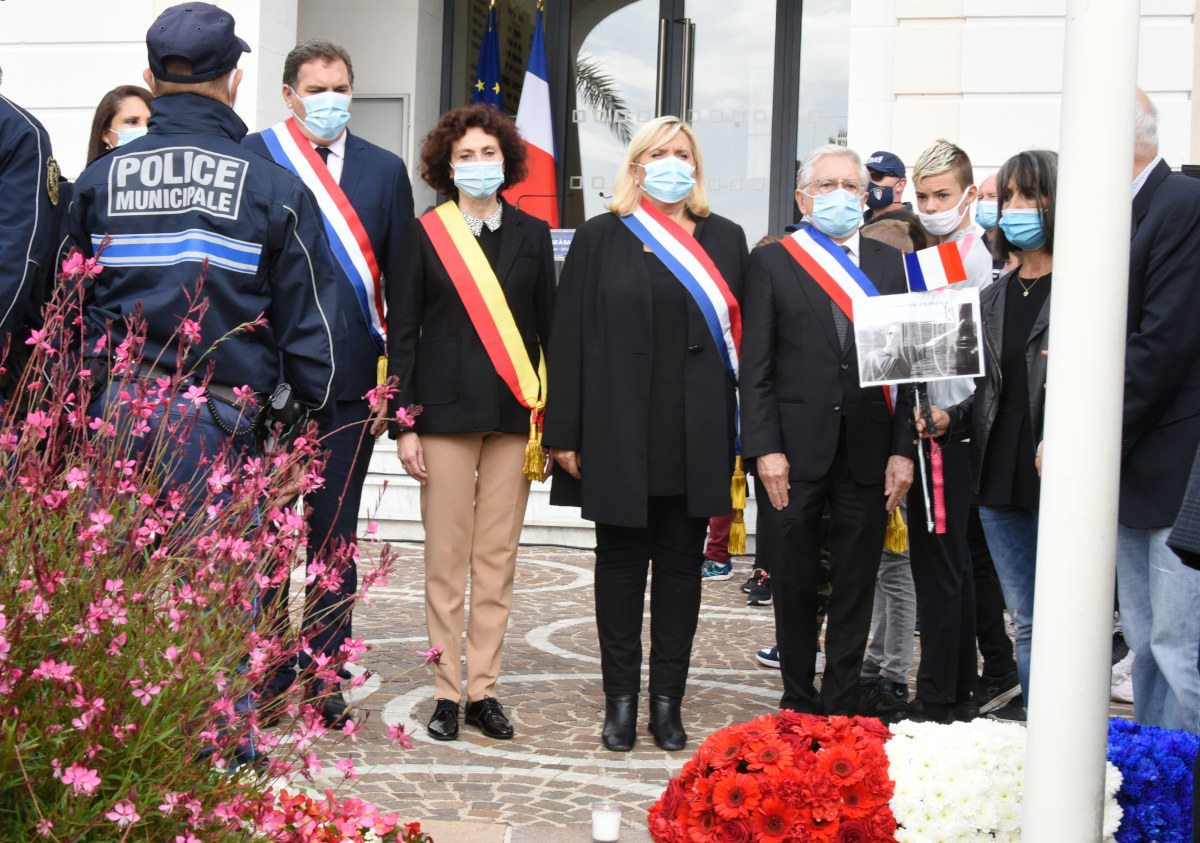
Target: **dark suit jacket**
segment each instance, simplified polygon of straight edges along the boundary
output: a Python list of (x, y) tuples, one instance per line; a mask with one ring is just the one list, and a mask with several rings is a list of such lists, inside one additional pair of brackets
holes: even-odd
[[(752, 253), (745, 292), (743, 363), (740, 393), (743, 455), (750, 458), (777, 452), (787, 456), (792, 481), (817, 481), (827, 474), (837, 450), (841, 421), (845, 416), (849, 469), (860, 484), (882, 484), (890, 455), (915, 457), (910, 402), (902, 388), (895, 416), (889, 415), (882, 387), (860, 388), (856, 346), (851, 333), (844, 350), (840, 348), (831, 308), (831, 299), (779, 242), (760, 247)], [(860, 237), (860, 266), (883, 295), (907, 292), (901, 252), (874, 239)]]
[[(417, 220), (404, 234), (400, 270), (389, 283), (389, 374), (398, 377), (399, 388), (391, 409), (416, 403), (424, 409), (414, 427), (418, 433), (452, 434), (497, 431), (528, 434), (530, 410), (521, 406), (497, 372), (422, 224)], [(555, 291), (552, 249), (548, 223), (504, 204), (500, 246), (495, 272), (533, 365), (539, 365), (539, 337), (544, 348), (549, 337)], [(395, 439), (401, 430), (394, 424), (389, 434)]]
[[(648, 492), (648, 419), (653, 341), (650, 281), (642, 243), (615, 214), (607, 213), (589, 220), (576, 231), (560, 282), (551, 355), (550, 386), (544, 444), (580, 452), (583, 461), (581, 483), (556, 467), (551, 496), (553, 505), (581, 505), (584, 518), (608, 524), (637, 527), (646, 525)], [(694, 517), (720, 516), (731, 511), (730, 480), (734, 451), (734, 389), (699, 307), (688, 301), (688, 351), (682, 388), (687, 421), (686, 457), (688, 514)], [(743, 229), (725, 218), (712, 215), (697, 221), (695, 236), (738, 298), (747, 261), (747, 247)]]
[[(354, 208), (368, 236), (382, 275), (381, 287), (386, 299), (390, 281), (399, 271), (402, 233), (413, 217), (413, 200), (412, 189), (404, 162), (394, 154), (347, 132), (344, 163), (339, 185)], [(344, 272), (339, 272), (339, 301), (346, 323), (345, 340), (338, 345), (335, 361), (338, 399), (344, 401), (361, 401), (376, 384), (376, 363), (380, 353), (370, 336), (365, 316), (350, 281)], [(259, 132), (246, 136), (242, 144), (264, 157), (273, 160)]]
[(1188, 480), (1191, 459), (1200, 444), (1200, 328), (1196, 325), (1200, 309), (1200, 181), (1170, 172), (1167, 163), (1160, 161), (1133, 201), (1122, 445), (1123, 458), (1120, 491), (1120, 522), (1132, 528), (1159, 528), (1171, 525), (1178, 512)]

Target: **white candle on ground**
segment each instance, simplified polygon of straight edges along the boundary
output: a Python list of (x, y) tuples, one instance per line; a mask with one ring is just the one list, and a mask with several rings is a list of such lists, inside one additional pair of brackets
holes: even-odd
[(592, 805), (592, 839), (598, 843), (606, 843), (619, 840), (621, 812), (621, 806), (615, 803), (599, 802)]

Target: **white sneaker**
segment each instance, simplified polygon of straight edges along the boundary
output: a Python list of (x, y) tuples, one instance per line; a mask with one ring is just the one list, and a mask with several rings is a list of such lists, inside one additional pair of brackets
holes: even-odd
[(1131, 651), (1112, 668), (1110, 697), (1114, 701), (1128, 703), (1134, 703), (1134, 698), (1131, 675), (1134, 653)]

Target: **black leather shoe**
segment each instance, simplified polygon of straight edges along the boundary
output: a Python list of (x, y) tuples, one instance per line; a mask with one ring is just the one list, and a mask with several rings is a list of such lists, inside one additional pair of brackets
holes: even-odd
[(498, 700), (491, 697), (486, 697), (481, 700), (466, 703), (464, 715), (465, 724), (479, 728), (485, 736), (495, 739), (505, 740), (513, 738), (513, 729)]
[(435, 709), (427, 727), (428, 734), (435, 740), (444, 741), (456, 740), (459, 732), (459, 702), (438, 698), (436, 702)]
[(627, 752), (633, 749), (636, 733), (637, 703), (637, 694), (629, 695), (606, 695), (605, 720), (602, 732), (602, 742), (608, 750), (618, 752)]
[(655, 744), (663, 750), (672, 751), (682, 750), (686, 745), (687, 735), (681, 723), (681, 698), (652, 694), (650, 698), (650, 712), (649, 731), (653, 736)]

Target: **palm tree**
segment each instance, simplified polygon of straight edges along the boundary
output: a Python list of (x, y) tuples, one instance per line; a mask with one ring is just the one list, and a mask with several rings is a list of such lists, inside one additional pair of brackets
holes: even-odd
[(619, 93), (611, 76), (601, 70), (598, 62), (590, 56), (580, 55), (576, 63), (576, 87), (579, 98), (587, 108), (602, 112), (604, 121), (617, 138), (624, 144), (628, 144), (632, 135), (630, 122), (627, 116), (627, 104)]

